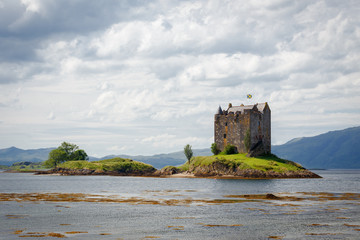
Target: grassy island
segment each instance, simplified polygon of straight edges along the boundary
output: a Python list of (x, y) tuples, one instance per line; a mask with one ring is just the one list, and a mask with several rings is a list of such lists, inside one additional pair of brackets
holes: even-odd
[(55, 169), (51, 170), (53, 173), (57, 173), (69, 175), (99, 175), (103, 174), (116, 175), (144, 175), (151, 174), (157, 170), (151, 165), (129, 159), (126, 159), (117, 157), (115, 158), (91, 162), (83, 160), (71, 161), (67, 161), (58, 165)]
[(297, 163), (287, 160), (279, 158), (275, 155), (271, 154), (259, 157), (247, 157), (245, 153), (240, 153), (238, 154), (234, 154), (228, 155), (222, 154), (211, 156), (200, 156), (194, 157), (188, 162), (177, 168), (169, 166), (165, 167), (161, 172), (171, 174), (185, 171), (200, 177), (212, 177), (216, 176), (223, 177), (227, 177), (254, 178), (314, 178), (319, 176), (307, 170)]

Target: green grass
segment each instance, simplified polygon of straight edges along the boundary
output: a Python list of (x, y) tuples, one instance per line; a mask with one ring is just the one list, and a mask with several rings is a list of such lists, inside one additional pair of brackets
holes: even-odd
[(9, 169), (9, 166), (4, 165), (0, 165), (0, 169), (5, 170)]
[[(188, 171), (189, 169), (189, 165), (188, 161), (185, 161), (187, 162), (182, 165), (178, 167), (181, 171)], [(194, 158), (193, 156), (192, 160)]]
[[(279, 158), (272, 154), (260, 157), (252, 157), (254, 158), (247, 157), (243, 152), (239, 154), (227, 155), (201, 156), (195, 157), (191, 159), (190, 168), (193, 168), (210, 165), (216, 162), (226, 165), (230, 168), (251, 169), (255, 169), (263, 171), (267, 171), (271, 170), (277, 172), (294, 171), (298, 171), (304, 169), (301, 165), (291, 161)], [(185, 164), (179, 168), (186, 168)]]
[(132, 159), (126, 159), (120, 158), (115, 158), (98, 161), (89, 162), (87, 161), (68, 161), (58, 165), (58, 167), (62, 168), (73, 169), (85, 169), (105, 171), (114, 171), (127, 173), (136, 172), (144, 172), (151, 171), (154, 169), (151, 165), (131, 160)]
[(18, 162), (13, 164), (11, 164), (13, 165), (7, 168), (9, 170), (24, 172), (30, 171), (43, 170), (48, 169), (46, 168), (45, 168), (42, 162)]

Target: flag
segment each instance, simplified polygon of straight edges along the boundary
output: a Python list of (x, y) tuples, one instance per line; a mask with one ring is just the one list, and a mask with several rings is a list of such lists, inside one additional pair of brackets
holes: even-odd
[(251, 99), (252, 97), (252, 95), (251, 94), (247, 94), (247, 99)]

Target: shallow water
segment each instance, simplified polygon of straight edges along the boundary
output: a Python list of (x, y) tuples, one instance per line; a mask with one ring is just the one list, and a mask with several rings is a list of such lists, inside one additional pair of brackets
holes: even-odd
[[(45, 197), (29, 199), (10, 199), (0, 202), (0, 239), (39, 239), (54, 239), (50, 233), (58, 233), (71, 239), (148, 239), (152, 238), (167, 239), (270, 239), (321, 239), (358, 239), (360, 226), (360, 202), (358, 198), (339, 198), (339, 193), (360, 193), (360, 170), (314, 171), (324, 178), (320, 179), (235, 180), (227, 179), (155, 178), (100, 176), (59, 176), (35, 175), (24, 173), (0, 173), (0, 193), (34, 193), (64, 193), (68, 197), (70, 193), (80, 193), (94, 195), (101, 200), (92, 203), (91, 196), (85, 195), (87, 200), (75, 202), (70, 199), (60, 198), (51, 201)], [(297, 196), (305, 199), (301, 201), (250, 199), (231, 197), (226, 195), (261, 194), (272, 193), (278, 196)], [(334, 197), (318, 199), (316, 194), (321, 192), (334, 193)]]

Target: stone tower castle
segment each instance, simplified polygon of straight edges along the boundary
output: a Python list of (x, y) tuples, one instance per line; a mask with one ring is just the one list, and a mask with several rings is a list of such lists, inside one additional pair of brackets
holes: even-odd
[(246, 132), (249, 131), (250, 135), (250, 143), (249, 156), (256, 156), (264, 154), (271, 153), (271, 111), (267, 102), (263, 103), (259, 103), (252, 105), (246, 105), (234, 106), (230, 103), (227, 110), (222, 110), (220, 106), (214, 120), (214, 139), (217, 146), (220, 151), (224, 150), (225, 146), (229, 144), (234, 145), (239, 153), (243, 153), (247, 152), (244, 143)]

